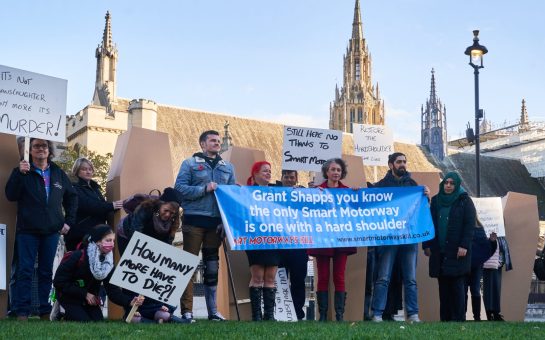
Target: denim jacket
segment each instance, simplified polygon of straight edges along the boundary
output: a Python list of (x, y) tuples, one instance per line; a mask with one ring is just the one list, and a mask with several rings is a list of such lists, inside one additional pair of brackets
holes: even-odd
[(183, 161), (176, 179), (175, 187), (181, 194), (181, 205), (186, 215), (199, 215), (213, 217), (220, 217), (220, 213), (217, 205), (215, 196), (213, 192), (206, 192), (206, 185), (210, 182), (214, 181), (219, 185), (225, 184), (230, 185), (235, 184), (235, 173), (233, 165), (224, 160), (220, 160), (213, 170), (202, 157), (197, 156), (193, 156)]

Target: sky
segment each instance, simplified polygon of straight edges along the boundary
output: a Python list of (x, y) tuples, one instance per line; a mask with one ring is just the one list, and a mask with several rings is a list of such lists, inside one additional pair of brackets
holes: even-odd
[[(334, 97), (335, 84), (342, 85), (343, 57), (351, 34), (355, 0), (286, 0), (266, 1), (244, 0), (112, 1), (22, 0), (3, 3), (0, 24), (2, 38), (0, 64), (68, 80), (67, 114), (75, 114), (91, 102), (94, 88), (96, 66), (95, 49), (101, 41), (106, 10), (111, 12), (113, 39), (119, 51), (117, 70), (117, 95), (126, 99), (145, 98), (163, 104), (277, 122), (289, 125), (328, 128), (329, 106)], [(545, 121), (545, 26), (542, 22), (545, 6), (543, 0), (361, 0), (363, 32), (371, 54), (373, 84), (378, 82), (386, 110), (386, 124), (393, 130), (396, 141), (420, 143), (420, 107), (429, 98), (431, 69), (435, 69), (437, 93), (447, 109), (448, 139), (464, 136), (467, 122), (474, 123), (474, 75), (464, 51), (472, 42), (472, 30), (480, 29), (480, 43), (488, 48), (480, 75), (480, 101), (488, 119), (496, 124), (516, 123), (520, 117), (521, 99), (526, 99), (530, 121)]]

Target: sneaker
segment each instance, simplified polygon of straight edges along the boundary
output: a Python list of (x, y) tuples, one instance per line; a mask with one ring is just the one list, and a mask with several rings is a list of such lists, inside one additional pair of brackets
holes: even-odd
[(189, 322), (193, 322), (194, 321), (193, 318), (193, 314), (190, 312), (186, 312), (182, 314), (182, 319), (187, 320), (189, 320)]
[(222, 316), (219, 312), (217, 312), (213, 314), (208, 316), (208, 320), (215, 321), (226, 321), (226, 318)]
[(407, 317), (407, 322), (414, 323), (418, 323), (422, 321), (419, 318), (418, 314), (414, 314)]
[(167, 322), (176, 323), (184, 323), (184, 324), (189, 323), (193, 323), (196, 321), (192, 319), (184, 319), (182, 316), (182, 318), (172, 315), (169, 321)]
[(383, 322), (382, 316), (373, 316), (372, 319), (373, 322)]

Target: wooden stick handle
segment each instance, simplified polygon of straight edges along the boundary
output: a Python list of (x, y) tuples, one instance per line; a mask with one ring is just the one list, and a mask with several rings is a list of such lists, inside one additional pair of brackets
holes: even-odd
[[(125, 321), (128, 323), (131, 323), (132, 320), (139, 307), (140, 306), (136, 305), (137, 304), (133, 305), (131, 310), (128, 315)], [(143, 296), (143, 295), (139, 295), (138, 298), (144, 297)]]
[(25, 142), (23, 156), (24, 154), (24, 159), (25, 161), (29, 162), (29, 157), (30, 141), (30, 137), (25, 137)]

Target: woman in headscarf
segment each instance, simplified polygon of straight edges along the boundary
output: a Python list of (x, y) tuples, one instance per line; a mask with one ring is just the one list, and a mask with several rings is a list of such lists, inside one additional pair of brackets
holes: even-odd
[(59, 265), (54, 278), (54, 284), (59, 302), (65, 310), (65, 319), (71, 321), (103, 321), (102, 302), (99, 296), (99, 289), (103, 283), (108, 297), (114, 303), (129, 309), (134, 305), (142, 305), (144, 297), (133, 297), (123, 293), (120, 288), (109, 283), (111, 277), (114, 271), (113, 251), (115, 238), (115, 234), (108, 225), (99, 225), (92, 229), (80, 248), (74, 251)]
[[(347, 258), (348, 256), (356, 253), (356, 247), (347, 247), (343, 248), (331, 248), (309, 249), (307, 254), (316, 257), (318, 277), (317, 289), (316, 293), (318, 302), (319, 315), (319, 321), (326, 321), (329, 301), (329, 292), (328, 292), (330, 272), (330, 262), (333, 261), (333, 280), (335, 288), (334, 304), (337, 321), (343, 321), (346, 300), (345, 279), (345, 273)], [(325, 162), (322, 167), (322, 175), (326, 180), (317, 187), (322, 188), (349, 188), (340, 181), (347, 176), (347, 167), (345, 162), (339, 158), (334, 158)]]
[(424, 252), (429, 257), (429, 276), (438, 279), (440, 304), (440, 321), (465, 321), (465, 279), (471, 269), (471, 248), (473, 236), (476, 225), (476, 211), (472, 200), (461, 186), (461, 177), (455, 172), (449, 172), (440, 183), (439, 192), (431, 201), (431, 213), (435, 230), (435, 238), (423, 244)]
[[(246, 252), (250, 268), (251, 277), (249, 285), (249, 289), (252, 315), (252, 321), (270, 320), (274, 321), (275, 296), (276, 294), (275, 282), (276, 274), (281, 258), (279, 251), (275, 250), (248, 250)], [(271, 178), (271, 163), (264, 161), (260, 161), (254, 163), (251, 169), (251, 174), (247, 181), (247, 185), (254, 186), (268, 186)], [(263, 298), (263, 315), (261, 308), (261, 302)]]

